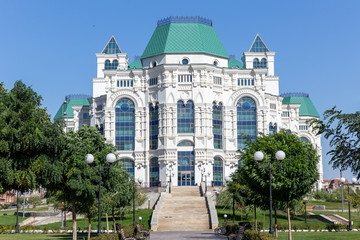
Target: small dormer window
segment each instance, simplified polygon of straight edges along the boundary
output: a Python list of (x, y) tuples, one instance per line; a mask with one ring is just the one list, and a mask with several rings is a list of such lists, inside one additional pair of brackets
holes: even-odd
[(189, 62), (189, 60), (185, 58), (182, 60), (182, 64), (184, 65), (187, 65)]
[(157, 64), (155, 60), (154, 62), (153, 60), (152, 65), (153, 68), (157, 66)]
[(218, 61), (215, 60), (213, 63), (214, 66), (218, 66)]

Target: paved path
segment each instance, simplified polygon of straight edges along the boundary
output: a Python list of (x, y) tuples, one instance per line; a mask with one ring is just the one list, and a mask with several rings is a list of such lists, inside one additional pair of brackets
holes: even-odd
[(215, 235), (213, 231), (208, 231), (204, 232), (151, 232), (150, 237), (154, 240), (174, 240), (193, 239), (199, 240), (216, 239), (227, 239), (227, 237), (225, 236), (215, 236)]

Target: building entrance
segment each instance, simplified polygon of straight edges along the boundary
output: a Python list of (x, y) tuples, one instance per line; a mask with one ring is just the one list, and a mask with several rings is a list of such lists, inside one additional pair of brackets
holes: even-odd
[(179, 186), (189, 186), (193, 185), (192, 182), (194, 182), (194, 176), (191, 171), (181, 171), (180, 177), (179, 180), (180, 183)]
[(178, 152), (178, 186), (193, 186), (195, 185), (194, 164), (194, 153), (193, 151), (189, 152), (181, 151), (182, 152)]

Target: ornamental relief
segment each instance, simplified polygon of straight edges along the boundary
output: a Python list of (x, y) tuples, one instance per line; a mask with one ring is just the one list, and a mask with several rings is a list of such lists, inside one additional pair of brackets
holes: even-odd
[(114, 93), (110, 96), (110, 98), (112, 102), (112, 107), (115, 107), (117, 100), (123, 97), (128, 97), (132, 100), (133, 100), (136, 107), (143, 107), (143, 105), (144, 105), (142, 100), (138, 94), (130, 90), (124, 89), (119, 91), (118, 91)]
[(241, 97), (249, 96), (250, 97), (256, 102), (257, 106), (264, 106), (264, 100), (262, 96), (256, 91), (255, 91), (252, 89), (246, 88), (248, 89), (243, 89), (239, 90), (232, 94), (230, 99), (228, 101), (227, 105), (236, 106), (237, 103)]

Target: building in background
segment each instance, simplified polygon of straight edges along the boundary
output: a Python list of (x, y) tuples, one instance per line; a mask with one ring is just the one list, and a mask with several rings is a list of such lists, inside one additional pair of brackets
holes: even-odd
[(320, 175), (316, 188), (320, 189), (323, 177), (321, 137), (313, 134), (306, 120), (320, 117), (308, 95), (303, 93), (279, 94), (279, 76), (275, 75), (275, 52), (269, 50), (259, 35), (256, 36), (248, 51), (243, 53), (242, 62), (228, 55), (210, 20), (199, 17), (169, 17), (157, 22), (157, 26), (140, 59), (130, 63), (127, 53), (123, 52), (112, 36), (102, 52), (97, 54), (97, 76), (93, 80), (93, 97), (74, 104), (67, 98), (55, 118), (64, 118), (67, 122), (66, 130), (78, 130), (83, 123), (85, 114), (91, 118), (90, 125), (99, 127), (108, 142), (116, 146), (124, 168), (134, 176), (144, 178), (146, 186), (164, 185), (171, 178), (173, 185), (185, 186), (198, 184), (206, 179), (208, 185), (222, 186), (225, 176), (229, 176), (238, 166), (237, 150), (244, 148), (245, 134), (254, 140), (259, 133), (271, 134), (283, 129), (300, 136), (303, 141), (312, 143), (320, 156), (318, 167)]

